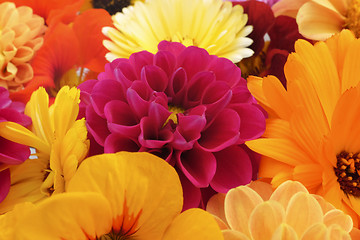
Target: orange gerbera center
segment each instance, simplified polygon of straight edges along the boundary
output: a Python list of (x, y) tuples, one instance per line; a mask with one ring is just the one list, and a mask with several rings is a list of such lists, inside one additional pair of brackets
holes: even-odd
[(348, 10), (346, 16), (344, 27), (353, 31), (356, 36), (356, 37), (360, 37), (360, 0), (352, 0)]
[(338, 179), (337, 180), (339, 183), (341, 188), (345, 194), (349, 194), (358, 197), (360, 196), (360, 153), (354, 153), (356, 154), (345, 152), (347, 151), (343, 151), (337, 155), (337, 165), (334, 169), (336, 175)]

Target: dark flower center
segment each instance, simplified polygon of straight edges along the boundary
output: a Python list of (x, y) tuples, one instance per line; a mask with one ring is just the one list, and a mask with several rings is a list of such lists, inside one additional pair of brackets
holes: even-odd
[(92, 0), (92, 4), (94, 8), (102, 8), (106, 10), (111, 15), (113, 15), (118, 12), (122, 12), (122, 9), (129, 6), (131, 2), (130, 0)]
[(133, 239), (129, 236), (126, 236), (119, 233), (117, 233), (113, 231), (110, 232), (110, 233), (103, 235), (98, 238), (95, 239), (98, 240), (130, 240)]
[(359, 153), (354, 153), (356, 154), (345, 152), (347, 151), (343, 151), (337, 155), (337, 165), (335, 169), (334, 167), (335, 174), (342, 190), (346, 194), (350, 194), (356, 197), (360, 197), (360, 161), (359, 157), (360, 157)]

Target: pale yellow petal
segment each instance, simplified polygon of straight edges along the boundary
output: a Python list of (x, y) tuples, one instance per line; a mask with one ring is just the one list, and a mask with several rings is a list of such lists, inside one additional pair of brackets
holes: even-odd
[(350, 234), (346, 231), (344, 230), (338, 225), (332, 224), (334, 225), (329, 226), (327, 230), (327, 236), (329, 240), (351, 240)]
[(254, 208), (258, 205), (263, 202), (263, 201), (260, 195), (250, 188), (245, 186), (240, 186), (229, 191), (226, 196), (225, 201), (225, 215), (228, 223), (232, 230), (236, 230), (245, 234), (250, 237), (249, 226), (248, 224), (249, 218)]
[(214, 219), (210, 213), (208, 213), (200, 209), (194, 208), (186, 211), (177, 216), (174, 220), (166, 230), (162, 240), (181, 240), (186, 239), (193, 240), (219, 240), (224, 239), (219, 227)]
[(206, 207), (206, 211), (216, 216), (221, 219), (224, 223), (228, 223), (227, 222), (225, 215), (224, 206), (225, 202), (225, 198), (226, 194), (222, 193), (217, 193), (209, 199), (209, 200)]
[(308, 193), (308, 191), (300, 182), (296, 181), (290, 181), (290, 180), (283, 183), (278, 187), (275, 190), (271, 196), (270, 199), (278, 202), (286, 209), (290, 200), (296, 193), (301, 192)]
[(275, 201), (271, 200), (264, 202), (255, 207), (255, 208), (250, 216), (249, 223), (250, 232), (253, 240), (271, 239), (274, 232), (280, 225), (284, 221), (285, 215), (285, 211), (282, 205)]
[(297, 240), (299, 239), (294, 229), (289, 225), (285, 223), (282, 223), (275, 231), (272, 236), (271, 240)]
[(321, 223), (316, 223), (308, 228), (304, 233), (301, 238), (301, 240), (321, 240), (328, 239), (327, 236), (327, 228), (325, 224)]
[(224, 239), (225, 240), (252, 240), (249, 238), (244, 234), (238, 231), (230, 230), (224, 230), (222, 231)]
[(353, 227), (353, 222), (350, 216), (346, 214), (342, 211), (337, 209), (334, 209), (329, 211), (324, 215), (323, 220), (324, 224), (329, 227), (330, 225), (335, 224), (339, 225), (344, 231), (349, 232), (350, 232)]
[(258, 181), (253, 181), (246, 185), (258, 193), (262, 198), (265, 201), (269, 200), (270, 197), (273, 192), (273, 188), (272, 188), (271, 184), (257, 180)]
[(274, 13), (275, 17), (276, 17), (280, 15), (284, 15), (289, 16), (295, 18), (299, 9), (302, 5), (311, 0), (283, 0), (279, 1), (272, 6), (272, 9)]

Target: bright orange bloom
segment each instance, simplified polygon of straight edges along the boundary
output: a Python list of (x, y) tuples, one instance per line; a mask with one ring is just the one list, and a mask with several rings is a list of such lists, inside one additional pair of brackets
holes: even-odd
[(287, 89), (286, 91), (278, 79), (272, 76), (262, 78), (250, 77), (248, 85), (249, 89), (268, 112), (267, 128), (263, 136), (264, 138), (247, 142), (247, 146), (264, 156), (260, 165), (259, 174), (261, 178), (270, 179), (274, 188), (289, 179), (300, 181), (311, 192), (322, 196), (337, 208), (346, 212), (352, 216), (356, 227), (360, 213), (360, 137), (360, 126), (358, 122), (360, 115), (360, 62), (358, 58), (360, 51), (360, 39), (356, 39), (350, 30), (344, 30), (340, 33), (325, 42), (318, 42), (314, 46), (303, 40), (298, 40), (295, 45), (295, 52), (290, 55), (285, 66), (285, 75), (287, 79)]
[(290, 240), (300, 240), (310, 239), (314, 240), (347, 239), (351, 239), (349, 234), (353, 227), (353, 223), (351, 217), (340, 210), (335, 208), (320, 196), (310, 194), (301, 183), (292, 181), (283, 182), (273, 193), (270, 185), (262, 182), (253, 182), (249, 185), (245, 186), (241, 186), (230, 190), (226, 195), (216, 195), (211, 198), (208, 203), (207, 210), (215, 215), (223, 230), (224, 240), (236, 239), (241, 240), (258, 240), (267, 239)]
[(77, 16), (72, 25), (66, 25), (60, 22), (49, 27), (48, 31), (46, 32), (44, 45), (39, 51), (32, 64), (34, 71), (34, 76), (33, 80), (29, 82), (23, 90), (12, 94), (10, 98), (25, 102), (30, 98), (31, 93), (40, 86), (44, 86), (53, 97), (63, 85), (76, 86), (82, 82), (86, 78), (86, 73), (91, 72), (98, 73), (104, 71), (104, 66), (107, 62), (105, 58), (106, 50), (101, 44), (105, 37), (101, 33), (102, 27), (112, 25), (111, 17), (104, 9), (90, 9)]

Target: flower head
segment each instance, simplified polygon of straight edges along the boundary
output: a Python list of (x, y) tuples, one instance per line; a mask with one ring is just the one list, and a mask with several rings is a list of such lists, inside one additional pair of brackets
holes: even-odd
[(36, 205), (19, 205), (14, 210), (0, 217), (0, 236), (9, 239), (105, 239), (194, 239), (219, 240), (223, 239), (219, 228), (211, 215), (201, 209), (191, 209), (180, 214), (182, 206), (182, 195), (180, 181), (174, 169), (160, 158), (148, 153), (136, 153), (120, 152), (115, 154), (104, 154), (91, 157), (85, 160), (69, 183), (67, 192), (53, 196)]
[(215, 195), (208, 202), (207, 210), (218, 217), (218, 221), (223, 229), (223, 234), (225, 239), (240, 239), (247, 240), (274, 239), (288, 239), (292, 240), (303, 239), (351, 239), (349, 234), (353, 227), (352, 217), (337, 209), (323, 199), (321, 196), (309, 194), (307, 190), (301, 183), (294, 181), (287, 181), (282, 183), (273, 193), (270, 184), (259, 182), (253, 182), (247, 186), (242, 186), (232, 189), (225, 195)]
[(0, 60), (0, 86), (4, 87), (10, 91), (17, 91), (23, 89), (25, 84), (33, 78), (33, 70), (30, 63), (36, 52), (43, 45), (43, 34), (45, 30), (44, 20), (40, 17), (33, 14), (32, 9), (24, 6), (16, 8), (15, 4), (10, 2), (5, 2), (0, 4), (0, 15), (5, 17), (0, 24), (1, 33), (0, 40)]
[(2, 213), (12, 209), (15, 204), (26, 201), (35, 202), (39, 201), (50, 195), (63, 192), (66, 190), (68, 182), (72, 177), (76, 171), (78, 166), (86, 156), (88, 151), (89, 145), (87, 138), (87, 132), (84, 119), (76, 120), (79, 109), (79, 103), (80, 91), (75, 88), (63, 87), (59, 92), (53, 105), (49, 107), (49, 98), (44, 88), (41, 88), (34, 92), (25, 109), (25, 114), (31, 118), (33, 123), (30, 130), (16, 123), (10, 122), (0, 122), (0, 135), (12, 141), (32, 147), (34, 150), (30, 158), (20, 165), (10, 167), (11, 175), (11, 187), (8, 195), (4, 201), (0, 204), (0, 212)]
[[(0, 202), (5, 198), (9, 190), (10, 186), (10, 175), (9, 166), (14, 165), (20, 164), (28, 158), (30, 154), (30, 150), (27, 146), (23, 145), (10, 141), (5, 138), (0, 134), (0, 197)], [(25, 105), (19, 102), (14, 102), (9, 99), (9, 92), (4, 88), (0, 87), (0, 122), (6, 122), (10, 121), (19, 124), (23, 126), (29, 126), (31, 123), (31, 119), (27, 116), (23, 114), (24, 109)], [(6, 127), (6, 123), (3, 124), (2, 127)]]
[(351, 215), (356, 226), (360, 212), (359, 205), (359, 184), (360, 178), (358, 172), (360, 168), (358, 157), (360, 146), (357, 135), (360, 131), (357, 120), (360, 113), (359, 98), (359, 70), (360, 62), (357, 57), (360, 52), (360, 42), (348, 29), (324, 42), (318, 42), (314, 46), (303, 40), (298, 40), (295, 45), (295, 53), (290, 54), (285, 65), (285, 75), (287, 79), (287, 90), (284, 89), (279, 80), (272, 76), (262, 78), (250, 77), (248, 86), (251, 91), (268, 112), (267, 128), (263, 138), (247, 142), (247, 146), (264, 156), (260, 164), (259, 177), (270, 178), (274, 187), (289, 179), (300, 181), (310, 192), (319, 194), (336, 207)]
[(169, 0), (165, 2), (161, 0), (154, 0), (145, 2), (137, 1), (134, 6), (124, 8), (122, 13), (118, 13), (112, 16), (115, 28), (108, 27), (103, 29), (104, 34), (109, 37), (111, 41), (105, 40), (104, 45), (110, 52), (105, 57), (110, 61), (119, 58), (128, 58), (132, 53), (146, 50), (152, 53), (156, 53), (159, 42), (163, 40), (175, 42), (180, 42), (187, 46), (193, 45), (205, 49), (211, 54), (227, 58), (234, 62), (238, 62), (243, 58), (250, 57), (253, 53), (252, 49), (247, 48), (252, 42), (251, 38), (245, 37), (252, 31), (252, 27), (246, 25), (248, 19), (241, 6), (232, 6), (231, 2), (219, 0)]
[(265, 116), (248, 90), (239, 68), (227, 59), (208, 54), (205, 50), (192, 46), (186, 48), (182, 44), (163, 41), (159, 45), (159, 50), (155, 55), (145, 51), (133, 54), (129, 59), (118, 59), (106, 65), (105, 71), (98, 76), (98, 80), (88, 80), (79, 86), (82, 92), (81, 112), (86, 116), (88, 130), (99, 146), (107, 153), (122, 151), (146, 151), (162, 157), (178, 170), (185, 189), (185, 206), (198, 206), (201, 194), (199, 188), (211, 187), (219, 192), (225, 192), (232, 187), (247, 183), (251, 180), (253, 166), (257, 167), (253, 156), (243, 144), (245, 141), (259, 137), (263, 133), (265, 125)]

